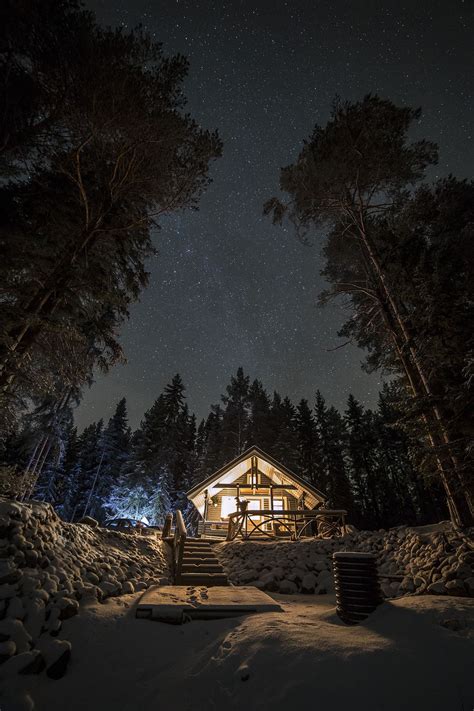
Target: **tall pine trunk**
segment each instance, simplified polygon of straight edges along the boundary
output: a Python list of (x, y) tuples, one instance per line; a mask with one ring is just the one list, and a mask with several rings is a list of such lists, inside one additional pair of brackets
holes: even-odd
[[(354, 218), (364, 249), (375, 283), (379, 285), (382, 298), (380, 303), (395, 346), (398, 357), (407, 376), (412, 391), (415, 396), (433, 399), (434, 395), (413, 341), (412, 336), (401, 307), (395, 297), (380, 263), (380, 259), (376, 249), (366, 231), (362, 212), (359, 212), (359, 220)], [(449, 431), (439, 407), (434, 404), (430, 406), (431, 416), (427, 414), (423, 416), (431, 445), (434, 450), (441, 479), (447, 495), (448, 504), (453, 521), (457, 525), (471, 525), (473, 518), (472, 500), (459, 469), (457, 459), (453, 454)], [(444, 446), (447, 454), (440, 454)]]

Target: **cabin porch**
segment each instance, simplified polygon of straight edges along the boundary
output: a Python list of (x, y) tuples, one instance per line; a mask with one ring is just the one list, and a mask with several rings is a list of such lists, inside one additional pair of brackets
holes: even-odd
[(346, 532), (346, 511), (331, 509), (302, 510), (256, 509), (245, 509), (231, 513), (227, 521), (207, 521), (201, 520), (198, 524), (198, 536), (205, 538), (217, 538), (230, 541), (238, 537), (246, 540), (251, 539), (283, 539), (296, 540), (308, 537), (329, 538), (343, 536)]

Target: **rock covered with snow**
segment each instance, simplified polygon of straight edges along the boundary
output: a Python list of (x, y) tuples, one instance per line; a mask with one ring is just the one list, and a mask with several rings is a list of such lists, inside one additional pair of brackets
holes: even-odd
[(64, 621), (78, 614), (80, 606), (90, 601), (104, 601), (107, 597), (133, 593), (161, 581), (161, 576), (169, 574), (167, 559), (162, 542), (156, 538), (127, 534), (91, 526), (89, 522), (70, 524), (62, 521), (49, 504), (37, 502), (25, 504), (0, 498), (0, 681), (14, 674), (30, 674), (44, 671), (51, 679), (58, 679), (65, 673), (71, 654), (70, 642), (58, 638)]
[(332, 592), (334, 588), (332, 569), (332, 554), (337, 551), (352, 551), (369, 552), (376, 555), (382, 590), (386, 598), (409, 594), (431, 594), (461, 596), (474, 596), (474, 531), (457, 531), (448, 524), (442, 524), (438, 526), (414, 528), (403, 527), (377, 531), (354, 531), (342, 538), (329, 540), (307, 539), (296, 541), (245, 541), (239, 540), (218, 544), (216, 552), (231, 582), (237, 585), (254, 585), (260, 589), (288, 594), (296, 593), (321, 594)]

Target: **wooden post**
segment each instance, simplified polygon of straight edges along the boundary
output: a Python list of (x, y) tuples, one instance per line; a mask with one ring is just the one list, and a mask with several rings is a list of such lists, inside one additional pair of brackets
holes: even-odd
[(204, 511), (204, 522), (208, 521), (207, 520), (208, 506), (208, 489), (206, 489), (204, 493), (205, 498)]

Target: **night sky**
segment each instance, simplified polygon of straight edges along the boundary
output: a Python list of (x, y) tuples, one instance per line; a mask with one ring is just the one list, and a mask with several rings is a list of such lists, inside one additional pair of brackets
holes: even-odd
[(473, 3), (469, 0), (379, 0), (205, 1), (88, 0), (100, 23), (131, 28), (140, 23), (162, 43), (166, 53), (184, 53), (192, 64), (185, 91), (190, 112), (206, 128), (218, 128), (224, 143), (224, 156), (212, 166), (213, 183), (202, 200), (200, 210), (169, 218), (154, 240), (160, 254), (149, 263), (150, 283), (123, 329), (121, 339), (129, 362), (98, 378), (76, 414), (80, 428), (98, 417), (108, 418), (120, 397), (127, 396), (131, 426), (136, 426), (146, 410), (177, 371), (184, 377), (190, 408), (201, 418), (218, 399), (240, 364), (252, 378), (259, 377), (269, 391), (312, 400), (318, 387), (329, 402), (343, 410), (349, 391), (368, 406), (376, 404), (381, 376), (365, 374), (359, 366), (365, 354), (352, 346), (329, 352), (344, 341), (336, 335), (347, 315), (340, 306), (317, 308), (317, 294), (326, 286), (318, 273), (321, 267), (320, 242), (316, 234), (312, 247), (299, 244), (291, 228), (276, 228), (262, 214), (262, 203), (277, 192), (279, 168), (293, 162), (315, 123), (325, 124), (334, 94), (353, 101), (372, 91), (397, 103), (423, 107), (423, 116), (412, 137), (426, 137), (440, 144), (440, 164), (430, 177), (452, 173), (460, 177), (472, 177), (474, 162), (472, 147), (472, 74)]

